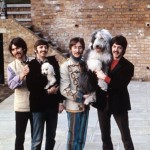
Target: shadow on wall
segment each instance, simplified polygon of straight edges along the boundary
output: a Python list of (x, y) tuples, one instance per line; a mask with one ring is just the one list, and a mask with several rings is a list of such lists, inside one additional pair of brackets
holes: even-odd
[[(31, 2), (31, 0), (6, 0), (4, 1), (8, 4), (30, 4)], [(3, 0), (1, 0), (1, 1), (2, 1)]]

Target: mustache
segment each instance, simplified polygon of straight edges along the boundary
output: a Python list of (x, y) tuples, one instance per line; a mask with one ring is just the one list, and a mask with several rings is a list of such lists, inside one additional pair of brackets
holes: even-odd
[(18, 52), (14, 55), (20, 54), (22, 53)]
[(41, 51), (40, 53), (44, 52), (47, 53), (47, 51), (45, 50)]
[(77, 52), (74, 54), (83, 54), (83, 52)]

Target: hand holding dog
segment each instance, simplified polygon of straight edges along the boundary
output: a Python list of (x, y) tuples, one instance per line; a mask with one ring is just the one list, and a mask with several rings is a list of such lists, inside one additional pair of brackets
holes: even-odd
[(97, 78), (104, 80), (105, 80), (106, 76), (102, 70), (96, 70), (95, 72), (97, 76)]
[(48, 94), (57, 94), (57, 92), (59, 88), (59, 86), (55, 85), (53, 86), (47, 90)]

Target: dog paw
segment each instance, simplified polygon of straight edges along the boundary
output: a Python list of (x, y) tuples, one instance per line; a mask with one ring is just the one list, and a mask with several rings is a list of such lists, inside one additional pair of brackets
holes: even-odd
[(84, 102), (85, 105), (89, 105), (89, 102), (85, 101)]

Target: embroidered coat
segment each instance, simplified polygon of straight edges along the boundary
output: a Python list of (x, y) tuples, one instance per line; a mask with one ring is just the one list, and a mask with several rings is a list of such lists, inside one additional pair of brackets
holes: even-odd
[(84, 106), (83, 102), (76, 102), (76, 98), (78, 97), (79, 85), (79, 78), (80, 72), (79, 63), (74, 61), (71, 57), (61, 65), (60, 70), (61, 79), (60, 84), (60, 91), (62, 95), (66, 98), (65, 103), (66, 111), (71, 112), (80, 112), (84, 111)]

